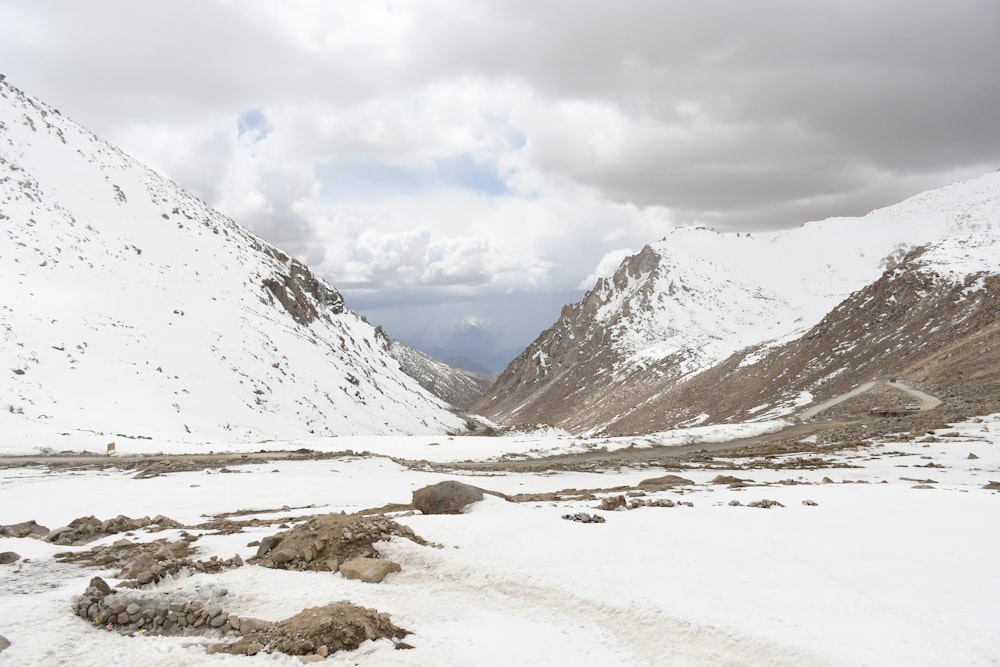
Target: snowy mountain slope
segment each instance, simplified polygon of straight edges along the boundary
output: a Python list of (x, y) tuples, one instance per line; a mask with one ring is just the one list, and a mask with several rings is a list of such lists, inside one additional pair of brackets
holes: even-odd
[(491, 381), (472, 372), (454, 368), (434, 358), (399, 341), (392, 340), (389, 350), (391, 355), (399, 362), (401, 369), (416, 380), (424, 389), (453, 406), (465, 408), (485, 393), (491, 385)]
[[(734, 407), (743, 398), (731, 395), (729, 413), (705, 411), (682, 391), (688, 381), (742, 350), (752, 348), (756, 357), (739, 358), (742, 366), (801, 337), (853, 293), (873, 283), (917, 248), (924, 248), (921, 258), (906, 265), (907, 270), (949, 276), (952, 283), (963, 283), (968, 275), (1000, 273), (1000, 174), (992, 174), (929, 192), (858, 218), (839, 218), (810, 223), (795, 229), (763, 234), (722, 234), (706, 229), (678, 229), (624, 261), (612, 278), (600, 280), (581, 302), (564, 308), (561, 318), (508, 367), (491, 392), (472, 407), (497, 421), (515, 424), (552, 423), (575, 431), (604, 430), (629, 433), (636, 424), (628, 415), (649, 413), (639, 421), (658, 429), (688, 420), (723, 419), (759, 404)], [(788, 390), (777, 400), (768, 401), (770, 414), (787, 414), (810, 397)]]
[(110, 434), (252, 441), (312, 435), (442, 432), (461, 427), (464, 422), (407, 376), (388, 352), (388, 340), (343, 306), (341, 296), (298, 263), (163, 178), (7, 83), (0, 82), (0, 379), (0, 428), (4, 434), (89, 431)]

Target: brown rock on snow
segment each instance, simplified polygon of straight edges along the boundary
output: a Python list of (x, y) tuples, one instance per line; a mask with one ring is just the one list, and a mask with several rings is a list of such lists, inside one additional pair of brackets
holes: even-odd
[(358, 557), (349, 560), (340, 565), (339, 571), (345, 578), (360, 580), (367, 583), (380, 583), (389, 573), (401, 571), (401, 566), (397, 563), (385, 559)]
[(5, 537), (23, 538), (28, 537), (41, 538), (50, 532), (49, 528), (39, 525), (36, 521), (32, 520), (15, 524), (0, 526), (0, 536)]
[(449, 514), (460, 513), (469, 505), (484, 498), (484, 489), (452, 480), (448, 480), (436, 484), (424, 487), (413, 492), (412, 497), (413, 506), (425, 514)]
[(0, 565), (5, 565), (14, 563), (20, 559), (20, 555), (15, 552), (9, 551), (5, 552), (0, 552)]
[(660, 477), (643, 480), (637, 485), (640, 487), (670, 488), (670, 487), (690, 485), (695, 483), (693, 481), (673, 474), (669, 474), (664, 476)]
[(387, 614), (345, 602), (320, 607), (308, 608), (292, 617), (276, 623), (269, 624), (261, 630), (245, 635), (234, 643), (213, 645), (211, 652), (222, 652), (238, 655), (253, 655), (262, 651), (269, 652), (277, 651), (291, 655), (324, 657), (341, 650), (355, 650), (365, 641), (386, 638), (393, 640), (403, 639), (410, 632), (394, 625)]

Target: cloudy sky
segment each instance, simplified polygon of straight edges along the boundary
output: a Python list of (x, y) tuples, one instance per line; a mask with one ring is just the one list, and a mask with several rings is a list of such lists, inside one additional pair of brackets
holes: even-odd
[(663, 236), (671, 226), (703, 224), (722, 230), (766, 230), (834, 215), (859, 214), (920, 191), (1000, 168), (1000, 4), (992, 0), (882, 0), (722, 2), (714, 0), (610, 2), (522, 0), (469, 1), (197, 0), (149, 1), (5, 0), (0, 5), (0, 69), (11, 83), (40, 98), (199, 195), (266, 239), (297, 255), (344, 292), (349, 304), (396, 337), (439, 355), (461, 353), (498, 370), (628, 252)]

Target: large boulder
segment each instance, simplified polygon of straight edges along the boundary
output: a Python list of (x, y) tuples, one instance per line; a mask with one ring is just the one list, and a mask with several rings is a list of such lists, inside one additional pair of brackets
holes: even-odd
[(485, 493), (492, 493), (480, 488), (457, 481), (449, 480), (415, 490), (412, 495), (412, 505), (425, 514), (451, 514), (460, 513), (469, 505), (483, 499)]
[(0, 565), (5, 565), (14, 563), (20, 559), (20, 555), (15, 552), (9, 551), (4, 552), (0, 552)]
[(640, 482), (638, 486), (644, 488), (670, 488), (680, 486), (693, 485), (693, 481), (673, 474), (669, 474), (664, 476), (655, 478), (647, 479)]
[(344, 577), (370, 583), (380, 583), (389, 573), (401, 571), (401, 567), (398, 563), (380, 558), (357, 557), (349, 560), (340, 565), (339, 570)]
[(1, 653), (12, 644), (8, 639), (7, 640), (4, 636), (0, 635), (0, 653)]

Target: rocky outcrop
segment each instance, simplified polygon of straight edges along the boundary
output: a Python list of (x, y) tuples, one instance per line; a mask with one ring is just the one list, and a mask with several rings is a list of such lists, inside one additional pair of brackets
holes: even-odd
[(478, 399), (491, 387), (497, 376), (490, 374), (485, 374), (452, 367), (431, 357), (426, 354), (399, 341), (391, 341), (389, 352), (399, 363), (402, 370), (417, 381), (423, 388), (439, 398), (458, 408), (466, 408)]
[(482, 500), (485, 494), (505, 497), (501, 494), (453, 480), (447, 480), (442, 482), (413, 491), (412, 496), (412, 506), (425, 514), (452, 514), (461, 513), (468, 505)]

